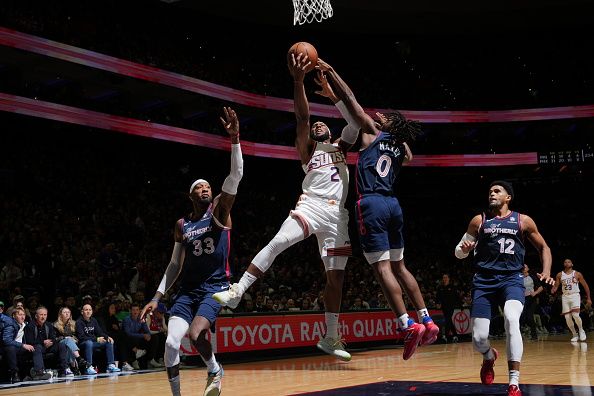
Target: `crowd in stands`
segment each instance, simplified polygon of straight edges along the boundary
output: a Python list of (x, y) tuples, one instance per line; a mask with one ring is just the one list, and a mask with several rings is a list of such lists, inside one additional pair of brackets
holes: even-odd
[[(97, 370), (113, 371), (162, 366), (167, 311), (174, 289), (147, 324), (139, 322), (139, 309), (152, 297), (169, 259), (173, 243), (173, 224), (192, 209), (186, 192), (191, 182), (200, 177), (208, 179), (217, 193), (229, 168), (219, 151), (132, 137), (2, 113), (3, 138), (0, 164), (0, 302), (3, 343), (0, 352), (0, 377), (14, 381), (28, 375), (35, 379), (47, 378), (46, 368), (58, 368), (60, 375), (91, 374)], [(589, 270), (592, 216), (582, 211), (591, 205), (581, 186), (594, 180), (590, 163), (581, 168), (422, 169), (404, 168), (398, 190), (405, 217), (406, 263), (417, 278), (428, 308), (447, 309), (470, 307), (471, 262), (457, 262), (452, 252), (471, 217), (484, 207), (488, 182), (505, 177), (513, 182), (517, 194), (512, 207), (534, 218), (553, 252), (555, 271), (567, 255), (593, 284)], [(243, 44), (235, 47), (242, 52), (228, 51), (223, 38), (205, 37), (181, 27), (189, 24), (162, 21), (160, 29), (143, 29), (116, 11), (121, 2), (105, 2), (93, 17), (106, 12), (115, 23), (99, 27), (84, 16), (90, 4), (50, 1), (32, 6), (30, 1), (7, 1), (0, 23), (14, 29), (248, 91), (282, 97), (292, 97), (290, 80), (283, 64), (287, 36), (268, 37), (279, 42), (279, 63), (270, 63)], [(593, 82), (581, 79), (578, 90), (575, 84), (581, 73), (569, 74), (566, 80), (527, 98), (510, 89), (504, 105), (500, 96), (480, 96), (467, 85), (455, 99), (448, 90), (434, 89), (441, 84), (427, 53), (435, 47), (421, 42), (402, 46), (390, 56), (396, 66), (374, 81), (368, 73), (358, 73), (354, 89), (364, 106), (426, 109), (560, 105), (555, 102), (560, 93), (570, 90), (577, 105)], [(245, 157), (245, 173), (233, 211), (231, 262), (234, 280), (243, 273), (256, 253), (272, 238), (299, 195), (303, 174), (297, 162)], [(592, 119), (573, 121), (535, 122), (518, 125), (428, 125), (418, 145), (422, 153), (428, 144), (439, 149), (439, 153), (500, 152), (513, 142), (513, 151), (548, 150), (547, 144), (561, 149), (580, 147), (592, 126)], [(237, 310), (224, 309), (222, 314), (282, 313), (292, 311), (323, 311), (324, 270), (315, 240), (310, 238), (279, 256), (266, 276), (251, 287)], [(369, 266), (362, 260), (355, 231), (351, 237), (355, 253), (347, 266), (341, 311), (389, 308)], [(274, 115), (276, 125), (264, 123), (263, 109), (242, 117), (242, 136), (254, 141), (292, 145), (293, 129), (282, 135), (273, 132), (294, 114)], [(559, 298), (546, 291), (539, 296), (537, 310), (541, 333), (564, 331)], [(80, 103), (82, 91), (42, 92), (48, 101)], [(440, 74), (459, 76), (476, 65), (460, 56)], [(110, 113), (143, 118), (118, 100), (105, 106)], [(218, 119), (206, 116), (190, 126), (216, 133)], [(14, 93), (31, 96), (40, 90), (15, 77)], [(169, 110), (155, 116), (157, 121), (176, 126), (181, 116)], [(592, 311), (583, 307), (584, 327), (592, 329)], [(197, 98), (201, 108), (214, 109), (219, 103)], [(536, 271), (540, 266), (534, 251), (526, 257)], [(495, 337), (504, 332), (495, 319), (492, 332)], [(445, 294), (444, 273), (452, 282)], [(347, 207), (353, 209), (353, 183)], [(450, 341), (455, 337), (450, 328), (443, 336)], [(346, 63), (350, 59), (343, 53), (334, 57)], [(320, 43), (332, 56), (331, 45)], [(527, 88), (511, 82), (506, 87)], [(0, 73), (5, 82), (14, 78)], [(419, 72), (432, 77), (415, 78)], [(410, 71), (411, 62), (421, 67)], [(356, 67), (347, 72), (355, 76)]]
[[(5, 312), (33, 329), (20, 342), (24, 345), (44, 345), (46, 337), (53, 343), (23, 354), (23, 361), (34, 364), (34, 377), (44, 377), (35, 353), (51, 352), (62, 374), (94, 363), (98, 348), (104, 370), (157, 367), (161, 364), (166, 305), (152, 326), (138, 323), (139, 310), (153, 294), (166, 266), (173, 243), (173, 226), (178, 218), (192, 210), (185, 189), (197, 176), (210, 178), (216, 193), (228, 170), (218, 151), (125, 136), (3, 113), (3, 124), (13, 131), (22, 130), (28, 134), (15, 134), (7, 142), (0, 169), (3, 188), (0, 194), (0, 300), (10, 305)], [(517, 210), (525, 211), (537, 220), (554, 254), (556, 269), (568, 254), (588, 279), (587, 254), (592, 236), (580, 208), (587, 207), (585, 196), (579, 194), (581, 182), (591, 179), (591, 170), (552, 177), (529, 177), (530, 169), (474, 170), (425, 170), (408, 168), (402, 172), (399, 188), (405, 215), (406, 262), (418, 280), (428, 308), (441, 308), (440, 288), (443, 273), (448, 273), (453, 283), (456, 309), (470, 306), (471, 262), (457, 263), (452, 252), (470, 217), (484, 206), (486, 179), (516, 175)], [(245, 161), (245, 174), (233, 212), (234, 223), (231, 263), (234, 278), (242, 275), (253, 256), (271, 239), (298, 197), (302, 175), (297, 162), (247, 157)], [(236, 311), (224, 310), (223, 314), (323, 310), (324, 271), (315, 242), (311, 237), (277, 258), (271, 270), (250, 289)], [(355, 248), (355, 256), (349, 260), (344, 287), (342, 311), (387, 308), (386, 301), (367, 264)], [(559, 298), (543, 293), (537, 310), (547, 331), (562, 331)], [(539, 268), (537, 255), (528, 248), (527, 260), (535, 270)], [(52, 323), (39, 336), (43, 323)], [(354, 193), (346, 205), (351, 210)], [(436, 192), (444, 202), (435, 203)], [(583, 311), (586, 321), (592, 312)], [(358, 244), (353, 234), (353, 247)]]

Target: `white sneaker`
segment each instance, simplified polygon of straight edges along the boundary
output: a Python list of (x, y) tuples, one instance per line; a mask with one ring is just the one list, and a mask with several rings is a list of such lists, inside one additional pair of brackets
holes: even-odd
[(586, 333), (583, 329), (579, 331), (579, 340), (582, 341), (586, 341)]
[(231, 284), (229, 289), (213, 294), (213, 299), (223, 306), (226, 306), (232, 309), (237, 308), (241, 300), (242, 296), (239, 292), (239, 284)]
[(130, 364), (126, 362), (121, 368), (123, 371), (133, 371), (134, 369)]
[(137, 360), (136, 360), (132, 362), (132, 366), (135, 370), (139, 370), (140, 369), (139, 364)]
[(317, 343), (317, 348), (341, 360), (346, 361), (351, 361), (351, 354), (345, 350), (344, 340), (337, 338), (332, 338), (326, 336)]
[(146, 355), (147, 351), (143, 349), (137, 349), (136, 352), (136, 359), (138, 359), (145, 355)]
[(154, 368), (161, 368), (165, 366), (161, 364), (158, 362), (154, 360), (156, 359), (151, 359), (148, 364), (150, 366)]
[(573, 336), (570, 340), (570, 342), (577, 342), (578, 340), (578, 336), (577, 334)]
[(207, 384), (204, 392), (204, 396), (219, 396), (221, 392), (222, 384), (222, 380), (224, 373), (222, 366), (221, 365), (219, 371), (215, 373), (208, 373)]

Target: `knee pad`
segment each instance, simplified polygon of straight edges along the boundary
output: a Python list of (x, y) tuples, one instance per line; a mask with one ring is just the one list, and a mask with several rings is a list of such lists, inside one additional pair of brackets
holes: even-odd
[(169, 319), (168, 326), (168, 333), (165, 345), (165, 351), (164, 358), (166, 367), (172, 367), (179, 364), (179, 351), (182, 339), (188, 330), (189, 329), (189, 325), (184, 319), (174, 316)]
[(472, 335), (473, 345), (475, 349), (481, 353), (485, 353), (489, 350), (490, 346), (488, 338), (489, 334), (490, 319), (482, 318), (472, 318)]

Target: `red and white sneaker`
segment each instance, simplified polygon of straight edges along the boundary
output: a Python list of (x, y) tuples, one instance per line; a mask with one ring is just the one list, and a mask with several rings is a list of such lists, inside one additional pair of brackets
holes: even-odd
[(492, 352), (493, 350), (494, 358), (492, 359), (484, 359), (481, 367), (480, 376), (482, 384), (489, 385), (493, 383), (495, 375), (494, 374), (494, 364), (498, 357), (498, 352), (495, 348), (491, 348)]
[(417, 323), (413, 323), (407, 327), (404, 331), (405, 332), (404, 343), (403, 359), (408, 360), (415, 352), (425, 332), (425, 326), (421, 324)]
[(430, 319), (427, 320), (422, 322), (425, 327), (425, 332), (420, 343), (420, 345), (428, 345), (434, 343), (437, 339), (440, 330), (438, 326)]
[(508, 390), (508, 396), (522, 396), (522, 392), (521, 391), (517, 385), (509, 385)]

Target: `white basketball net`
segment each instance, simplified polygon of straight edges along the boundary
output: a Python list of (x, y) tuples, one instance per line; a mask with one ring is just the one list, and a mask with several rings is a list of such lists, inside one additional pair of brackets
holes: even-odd
[(329, 0), (293, 0), (294, 10), (294, 25), (308, 23), (315, 21), (320, 22), (325, 19), (332, 17), (333, 11)]

